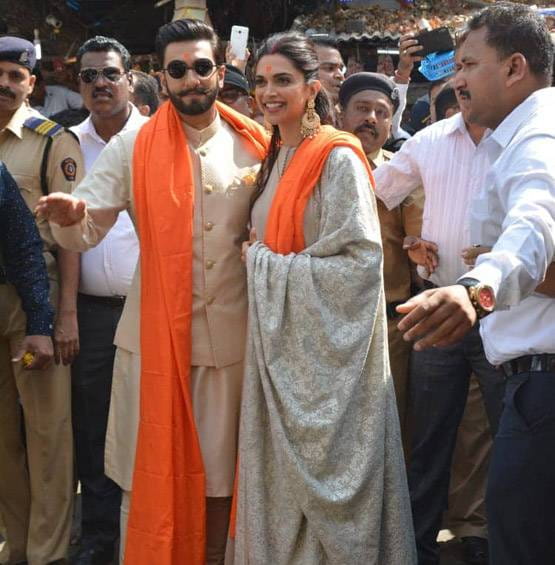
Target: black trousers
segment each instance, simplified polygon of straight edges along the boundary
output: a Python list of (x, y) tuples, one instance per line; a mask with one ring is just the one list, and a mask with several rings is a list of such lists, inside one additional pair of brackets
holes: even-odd
[(531, 372), (514, 375), (508, 378), (504, 409), (493, 447), (492, 458), (489, 471), (486, 501), (489, 529), (490, 565), (555, 565), (555, 514), (553, 506), (555, 502), (555, 372)]
[(439, 547), (436, 540), (440, 529), (443, 512), (447, 509), (451, 465), (458, 429), (467, 400), (470, 376), (473, 372), (478, 379), (484, 400), (491, 431), (495, 435), (501, 414), (505, 383), (505, 378), (502, 372), (491, 365), (485, 357), (479, 330), (476, 326), (457, 344), (444, 348), (434, 348), (420, 352), (412, 351), (409, 376), (409, 420), (411, 424), (411, 455), (408, 470), (408, 478), (418, 555), (418, 565), (439, 565)]
[(82, 517), (82, 547), (111, 549), (119, 538), (119, 522), (121, 498), (121, 488), (104, 474), (104, 450), (110, 400), (115, 349), (113, 342), (116, 328), (122, 313), (123, 303), (103, 303), (79, 294), (78, 301), (78, 316), (80, 343), (80, 352), (72, 367), (72, 400), (73, 426), (78, 479), (81, 483)]

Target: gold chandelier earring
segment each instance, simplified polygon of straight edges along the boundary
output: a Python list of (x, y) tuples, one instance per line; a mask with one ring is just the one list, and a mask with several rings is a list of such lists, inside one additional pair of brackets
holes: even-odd
[(307, 104), (306, 110), (302, 117), (300, 133), (303, 138), (312, 138), (319, 133), (321, 123), (319, 114), (315, 110), (315, 103), (314, 99), (310, 99)]

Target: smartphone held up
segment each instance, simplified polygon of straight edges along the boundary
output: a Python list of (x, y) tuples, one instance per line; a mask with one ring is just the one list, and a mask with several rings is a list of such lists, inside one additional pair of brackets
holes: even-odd
[(235, 59), (241, 60), (245, 60), (248, 42), (249, 34), (249, 28), (247, 27), (234, 25), (231, 30), (230, 43), (230, 50)]

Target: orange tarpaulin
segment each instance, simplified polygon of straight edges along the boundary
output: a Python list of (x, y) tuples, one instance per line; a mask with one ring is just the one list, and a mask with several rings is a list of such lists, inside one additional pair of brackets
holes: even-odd
[[(194, 201), (194, 187), (192, 163), (179, 115), (171, 103), (165, 103), (139, 133), (135, 143), (133, 163), (133, 187), (141, 256), (141, 397), (140, 422), (125, 557), (127, 565), (203, 565), (205, 550), (205, 473), (193, 413), (190, 388), (192, 285), (192, 248)], [(259, 125), (219, 102), (217, 108), (222, 118), (250, 143), (262, 160), (266, 156), (268, 137)]]

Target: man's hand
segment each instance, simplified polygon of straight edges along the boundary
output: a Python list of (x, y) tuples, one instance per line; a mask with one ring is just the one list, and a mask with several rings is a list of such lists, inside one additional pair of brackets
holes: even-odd
[(45, 369), (51, 364), (53, 356), (53, 347), (52, 340), (49, 336), (39, 335), (29, 335), (24, 338), (16, 354), (12, 360), (12, 362), (21, 362), (26, 353), (30, 353), (33, 357), (32, 361), (23, 367), (27, 370), (38, 370)]
[(79, 338), (78, 331), (77, 316), (75, 311), (60, 311), (55, 324), (54, 337), (54, 359), (57, 364), (70, 365), (73, 361), (79, 352)]
[(438, 246), (434, 243), (415, 236), (405, 236), (403, 243), (403, 249), (406, 250), (411, 261), (416, 264), (424, 267), (429, 275), (433, 273), (437, 267), (439, 262), (438, 255)]
[(63, 227), (74, 225), (80, 222), (85, 216), (86, 206), (86, 202), (68, 194), (57, 192), (49, 195), (41, 197), (35, 209), (35, 214), (42, 217)]
[(422, 57), (418, 56), (418, 52), (422, 50), (422, 46), (418, 44), (414, 34), (406, 34), (401, 37), (399, 41), (399, 62), (395, 79), (401, 79), (395, 82), (408, 83), (411, 74), (414, 67), (415, 62), (421, 61)]
[(455, 343), (461, 340), (477, 321), (477, 314), (468, 296), (467, 291), (462, 285), (454, 285), (425, 291), (396, 308), (398, 312), (405, 315), (399, 323), (398, 327), (406, 341), (415, 341), (414, 350), (419, 351), (432, 347), (444, 347)]
[(256, 231), (255, 228), (251, 228), (249, 235), (249, 240), (242, 243), (242, 249), (241, 258), (244, 263), (246, 263), (248, 250), (249, 250), (250, 246), (257, 241)]
[(240, 70), (245, 74), (246, 66), (251, 54), (248, 48), (245, 51), (245, 59), (239, 59), (235, 57), (231, 50), (231, 43), (228, 43), (226, 47), (225, 56), (226, 63), (230, 64), (234, 66)]
[(463, 260), (466, 265), (474, 267), (477, 257), (482, 254), (490, 252), (492, 248), (487, 246), (475, 245), (476, 246), (469, 247), (462, 250), (461, 255)]

